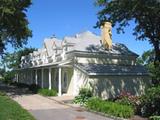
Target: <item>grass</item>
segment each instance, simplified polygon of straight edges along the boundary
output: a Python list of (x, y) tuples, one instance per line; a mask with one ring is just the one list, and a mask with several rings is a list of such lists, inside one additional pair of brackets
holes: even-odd
[(22, 108), (19, 104), (12, 100), (7, 96), (4, 94), (0, 92), (0, 120), (35, 120), (33, 116), (26, 110)]
[(38, 94), (45, 96), (57, 96), (57, 91), (54, 89), (49, 90), (49, 89), (42, 88), (38, 90)]

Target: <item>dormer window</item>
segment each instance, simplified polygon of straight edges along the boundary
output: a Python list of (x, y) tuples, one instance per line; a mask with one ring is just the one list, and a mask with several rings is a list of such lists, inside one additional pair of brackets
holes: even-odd
[(68, 51), (68, 47), (66, 45), (64, 48), (64, 51)]
[(56, 48), (54, 51), (54, 55), (56, 55), (58, 53)]
[(64, 52), (68, 51), (68, 47), (66, 43), (63, 45), (63, 52)]

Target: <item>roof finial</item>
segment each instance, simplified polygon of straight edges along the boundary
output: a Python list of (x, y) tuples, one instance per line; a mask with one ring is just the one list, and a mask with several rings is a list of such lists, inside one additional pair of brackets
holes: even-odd
[(105, 49), (110, 49), (108, 50), (112, 49), (112, 30), (111, 32), (112, 28), (112, 24), (109, 22), (104, 22), (103, 26), (101, 26), (101, 28), (102, 34), (101, 32), (102, 36), (102, 43)]
[(56, 35), (54, 34), (50, 37), (51, 39), (56, 38)]

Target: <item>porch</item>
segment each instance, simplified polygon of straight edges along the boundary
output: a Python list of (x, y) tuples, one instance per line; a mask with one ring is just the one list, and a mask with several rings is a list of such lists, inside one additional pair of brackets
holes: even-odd
[(34, 84), (35, 84), (42, 88), (48, 88), (49, 90), (54, 88), (55, 89), (57, 90), (58, 94), (58, 96), (62, 96), (62, 94), (71, 95), (73, 95), (73, 66), (69, 64), (61, 64), (57, 65), (43, 66), (35, 68), (22, 69), (17, 72), (16, 77), (16, 81), (20, 83), (24, 83), (29, 85)]

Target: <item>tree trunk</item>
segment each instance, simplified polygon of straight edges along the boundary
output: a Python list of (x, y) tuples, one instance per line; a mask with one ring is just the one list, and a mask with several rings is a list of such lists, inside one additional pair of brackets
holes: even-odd
[(3, 44), (1, 37), (0, 40), (0, 55), (2, 55), (4, 47), (4, 42)]

